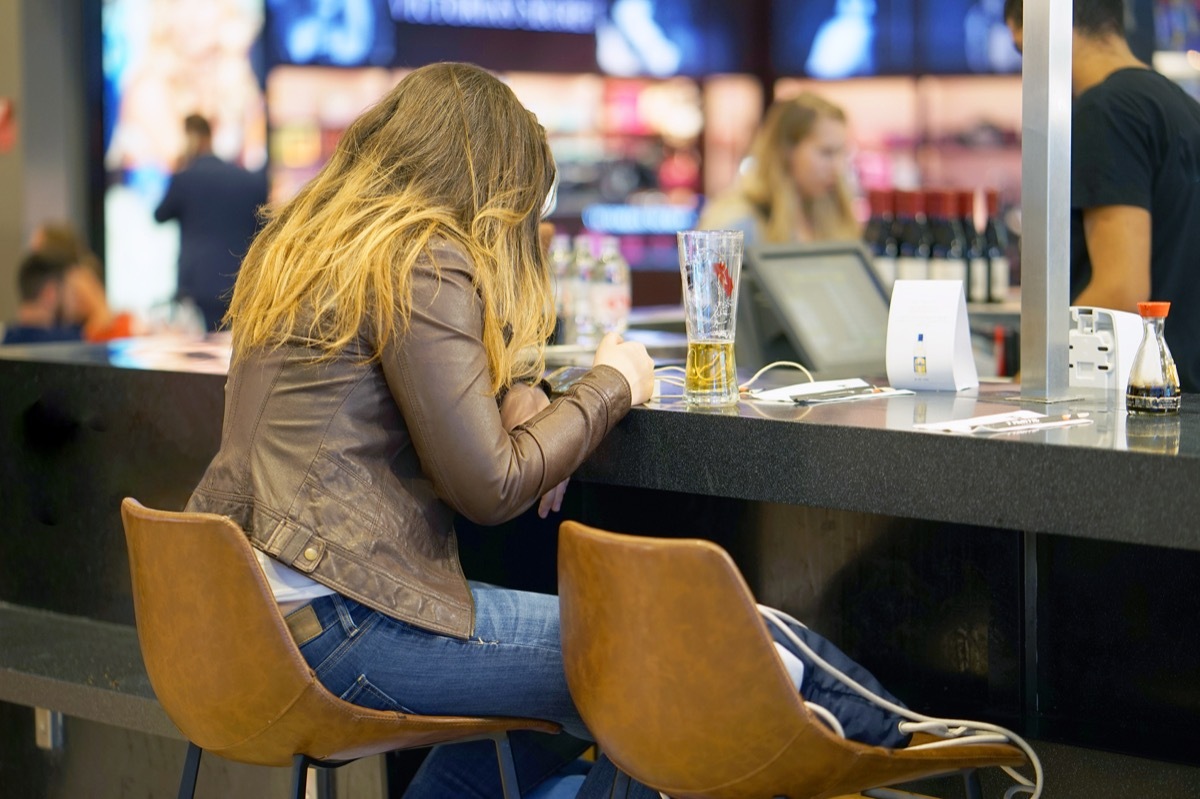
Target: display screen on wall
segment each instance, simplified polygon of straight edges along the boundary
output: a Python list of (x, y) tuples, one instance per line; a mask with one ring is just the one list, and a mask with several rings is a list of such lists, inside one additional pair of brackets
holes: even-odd
[(1153, 2), (1153, 18), (1155, 45), (1157, 50), (1177, 52), (1193, 50), (1200, 50), (1200, 0), (1143, 0), (1143, 3)]
[(725, 0), (607, 0), (596, 27), (597, 59), (601, 71), (611, 75), (663, 77), (674, 75), (699, 75), (739, 72), (747, 69), (749, 26), (745, 7)]
[(732, 72), (742, 68), (748, 27), (743, 9), (724, 0), (491, 0), (482, 3), (457, 0), (344, 0), (339, 3), (318, 3), (311, 0), (268, 0), (267, 57), (272, 64), (350, 67), (410, 68), (438, 60), (465, 60), (497, 71), (594, 72), (623, 76), (662, 77)]
[(928, 74), (1020, 74), (1021, 58), (1014, 45), (1011, 33), (1004, 19), (1004, 0), (917, 0), (917, 56), (915, 65), (918, 72)]
[(772, 4), (771, 33), (771, 49), (774, 68), (779, 74), (826, 79), (838, 79), (884, 75), (905, 75), (914, 73), (914, 10), (912, 0), (777, 0)]
[(213, 129), (215, 155), (253, 170), (262, 170), (266, 162), (266, 119), (261, 64), (262, 0), (208, 0), (199, 3), (170, 0), (104, 0), (101, 10), (103, 74), (103, 140), (106, 187), (104, 197), (106, 281), (112, 306), (169, 316), (175, 292), (179, 233), (176, 224), (157, 224), (152, 216), (184, 149), (183, 119), (194, 112), (207, 117)]
[(595, 0), (494, 0), (487, 2), (460, 2), (456, 0), (343, 0), (335, 3), (306, 0), (267, 0), (267, 59), (274, 65), (409, 68), (436, 61), (453, 60), (469, 61), (494, 70), (535, 69), (546, 71), (595, 71), (595, 25), (603, 5)]

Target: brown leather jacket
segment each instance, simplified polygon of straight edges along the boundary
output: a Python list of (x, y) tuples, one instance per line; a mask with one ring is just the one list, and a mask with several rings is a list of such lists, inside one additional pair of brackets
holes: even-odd
[(577, 468), (629, 409), (632, 395), (624, 377), (612, 367), (596, 367), (564, 396), (510, 434), (502, 426), (482, 342), (482, 306), (472, 282), (473, 267), (458, 250), (445, 243), (434, 247), (437, 270), (426, 260), (413, 274), (413, 306), (408, 331), (388, 345), (381, 359), (365, 362), (358, 347), (331, 361), (315, 362), (313, 351), (298, 344), (235, 359), (227, 384), (221, 447), (189, 501), (187, 509), (228, 515), (246, 530), (254, 546), (324, 585), (393, 617), (436, 632), (464, 638), (474, 633), (473, 603), (459, 561), (452, 521), (456, 511), (479, 524), (494, 524), (516, 516)]

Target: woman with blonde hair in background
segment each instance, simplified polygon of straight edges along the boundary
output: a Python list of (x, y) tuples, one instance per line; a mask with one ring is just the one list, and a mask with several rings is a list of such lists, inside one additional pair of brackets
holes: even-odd
[[(845, 160), (848, 135), (846, 117), (841, 108), (808, 91), (794, 98), (773, 103), (753, 140), (736, 185), (707, 205), (698, 224), (703, 229), (742, 230), (747, 249), (756, 245), (860, 240), (861, 235), (845, 180)], [(783, 325), (751, 271), (743, 272), (744, 284), (739, 296), (736, 349), (736, 361), (741, 368), (757, 369), (772, 361), (796, 361), (797, 355)]]
[(848, 135), (846, 115), (841, 108), (809, 91), (794, 98), (774, 103), (752, 141), (746, 164), (734, 187), (707, 205), (700, 219), (701, 228), (743, 230), (747, 247), (757, 244), (859, 239), (860, 231), (845, 181), (845, 161)]
[(146, 326), (130, 312), (115, 312), (109, 307), (99, 258), (87, 247), (82, 238), (69, 224), (61, 222), (46, 222), (35, 228), (30, 241), (31, 251), (61, 259), (66, 265), (63, 277), (63, 318), (68, 324), (80, 326), (83, 341), (101, 342), (148, 333)]
[[(591, 370), (553, 403), (537, 386), (554, 317), (550, 272), (538, 240), (539, 220), (552, 209), (556, 172), (544, 130), (504, 83), (474, 65), (442, 63), (415, 70), (347, 129), (328, 164), (295, 198), (275, 211), (243, 260), (228, 313), (233, 345), (221, 447), (188, 503), (188, 510), (224, 514), (244, 527), (290, 627), (310, 630), (296, 642), (321, 683), (341, 699), (372, 708), (421, 714), (532, 717), (558, 722), (569, 735), (514, 734), (513, 748), (522, 788), (530, 789), (583, 750), (589, 737), (568, 692), (562, 661), (557, 598), (468, 581), (459, 562), (454, 515), (491, 526), (512, 518), (539, 502), (542, 515), (559, 508), (563, 483), (632, 407), (650, 398), (653, 366), (643, 346), (611, 335), (600, 342)], [(406, 797), (489, 797), (501, 795), (494, 747), (487, 741), (438, 747), (428, 756)]]

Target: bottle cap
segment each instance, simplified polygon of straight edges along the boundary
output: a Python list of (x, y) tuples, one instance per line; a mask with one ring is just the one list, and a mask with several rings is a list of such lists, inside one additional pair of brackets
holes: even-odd
[(872, 215), (881, 216), (889, 216), (894, 214), (895, 210), (895, 200), (893, 190), (883, 189), (868, 189), (868, 195), (869, 207)]
[(927, 201), (927, 207), (929, 216), (941, 219), (947, 219), (958, 216), (957, 197), (955, 193), (949, 190), (931, 189), (926, 193)]
[(957, 192), (960, 217), (974, 219), (975, 207), (975, 199), (976, 195), (974, 190), (960, 190)]
[(1156, 301), (1154, 302), (1139, 302), (1137, 305), (1139, 314), (1144, 317), (1155, 318), (1167, 318), (1171, 303), (1162, 301)]
[(914, 218), (918, 216), (924, 216), (926, 212), (926, 200), (924, 192), (917, 190), (896, 190), (895, 197), (896, 216), (902, 218)]
[(985, 189), (985, 196), (987, 211), (989, 218), (999, 216), (1000, 212), (1000, 194), (998, 189), (992, 188)]

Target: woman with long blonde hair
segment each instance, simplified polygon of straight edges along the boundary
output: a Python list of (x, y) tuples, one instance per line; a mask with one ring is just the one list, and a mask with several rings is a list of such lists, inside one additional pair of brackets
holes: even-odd
[(712, 229), (739, 229), (745, 232), (746, 244), (801, 242), (859, 239), (860, 232), (844, 177), (848, 131), (845, 113), (840, 107), (809, 91), (790, 99), (774, 103), (752, 141), (745, 169), (732, 189), (709, 204), (702, 216), (700, 227)]
[[(591, 371), (553, 403), (536, 387), (554, 314), (549, 274), (538, 240), (539, 221), (552, 205), (556, 172), (544, 131), (506, 85), (482, 70), (466, 64), (436, 64), (415, 70), (348, 128), (329, 163), (295, 198), (273, 213), (242, 264), (227, 319), (234, 337), (221, 447), (189, 501), (189, 510), (226, 514), (244, 528), (305, 659), (328, 690), (356, 705), (422, 714), (535, 717), (555, 721), (580, 739), (588, 736), (567, 690), (560, 654), (557, 598), (468, 582), (460, 566), (453, 520), (457, 512), (483, 525), (506, 521), (540, 501), (542, 516), (558, 508), (564, 481), (632, 407), (650, 398), (653, 366), (643, 347), (611, 335), (601, 342)], [(494, 752), (488, 742), (435, 749), (410, 789), (408, 796), (494, 796), (500, 792)], [(514, 737), (517, 765), (545, 750), (536, 735)], [(548, 772), (521, 781), (528, 789)]]

